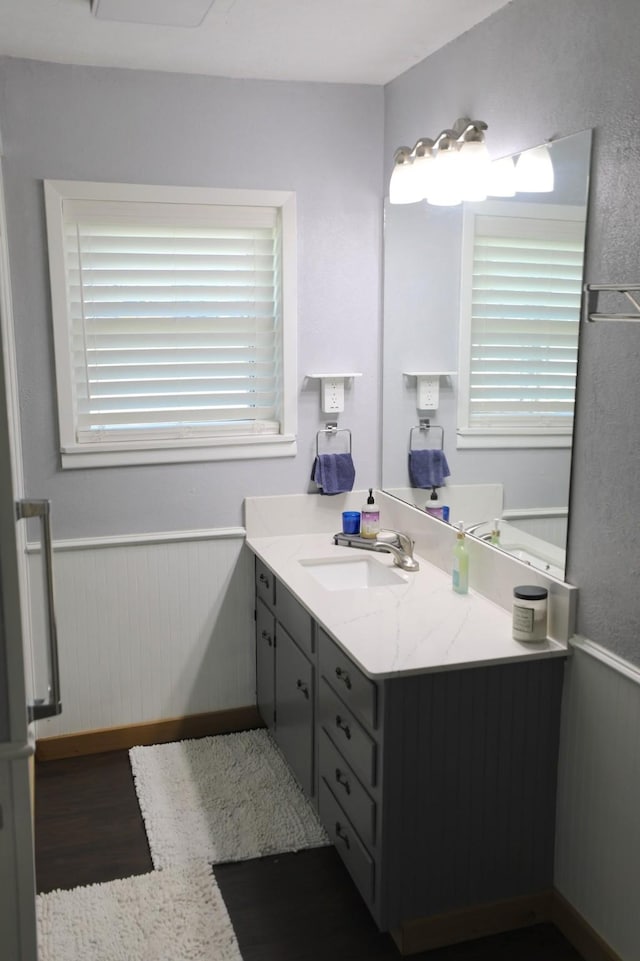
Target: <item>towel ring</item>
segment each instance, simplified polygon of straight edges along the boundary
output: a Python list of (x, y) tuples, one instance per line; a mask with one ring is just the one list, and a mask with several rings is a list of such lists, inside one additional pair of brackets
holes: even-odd
[(349, 444), (348, 453), (351, 454), (352, 450), (352, 439), (351, 430), (347, 428), (338, 428), (337, 424), (329, 423), (326, 428), (318, 430), (316, 437), (316, 456), (320, 454), (319, 447), (320, 435), (325, 434), (334, 435), (342, 432), (348, 434), (348, 440)]
[(419, 424), (410, 429), (410, 434), (409, 449), (413, 450), (413, 435), (414, 431), (427, 432), (431, 430), (438, 430), (441, 432), (440, 449), (444, 451), (444, 428), (440, 425), (432, 425), (428, 419), (421, 420)]

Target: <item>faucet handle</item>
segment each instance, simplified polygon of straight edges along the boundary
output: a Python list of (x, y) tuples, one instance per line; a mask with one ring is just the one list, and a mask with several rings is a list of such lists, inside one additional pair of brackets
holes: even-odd
[(397, 536), (401, 546), (404, 551), (411, 557), (413, 553), (414, 542), (412, 538), (405, 532), (397, 532)]
[(376, 542), (384, 544), (391, 544), (397, 546), (407, 554), (412, 557), (414, 542), (413, 540), (407, 533), (393, 530), (380, 530), (376, 537)]

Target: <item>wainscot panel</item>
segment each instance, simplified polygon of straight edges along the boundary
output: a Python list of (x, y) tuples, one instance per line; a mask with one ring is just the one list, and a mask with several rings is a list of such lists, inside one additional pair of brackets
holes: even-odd
[[(38, 738), (244, 707), (255, 703), (255, 687), (252, 559), (244, 547), (244, 529), (236, 528), (54, 543), (54, 569), (63, 715), (37, 724)], [(32, 621), (36, 649), (44, 628), (38, 598), (42, 598), (40, 552), (30, 546), (29, 561), (33, 602)]]
[(638, 922), (638, 891), (640, 887), (640, 820), (637, 800), (640, 795), (640, 671), (586, 639), (573, 638), (574, 655), (568, 662), (566, 673), (560, 747), (555, 868), (555, 888), (621, 959), (640, 959), (640, 926)]

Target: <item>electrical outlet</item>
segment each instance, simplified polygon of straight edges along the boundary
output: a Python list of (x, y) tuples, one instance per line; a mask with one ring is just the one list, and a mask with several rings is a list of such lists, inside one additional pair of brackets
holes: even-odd
[(322, 380), (322, 411), (325, 413), (338, 413), (344, 411), (344, 379), (341, 378), (337, 379), (326, 378)]
[(437, 410), (439, 402), (439, 376), (430, 377), (426, 376), (418, 376), (417, 393), (417, 408), (421, 410)]

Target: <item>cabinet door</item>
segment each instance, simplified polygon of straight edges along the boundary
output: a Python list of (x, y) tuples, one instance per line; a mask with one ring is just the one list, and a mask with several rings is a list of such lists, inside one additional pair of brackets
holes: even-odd
[(260, 599), (256, 599), (256, 683), (257, 705), (260, 716), (269, 729), (273, 731), (275, 718), (275, 623), (273, 615)]
[(313, 703), (314, 697), (312, 665), (282, 627), (278, 624), (276, 664), (276, 716), (275, 739), (307, 797), (313, 797)]

